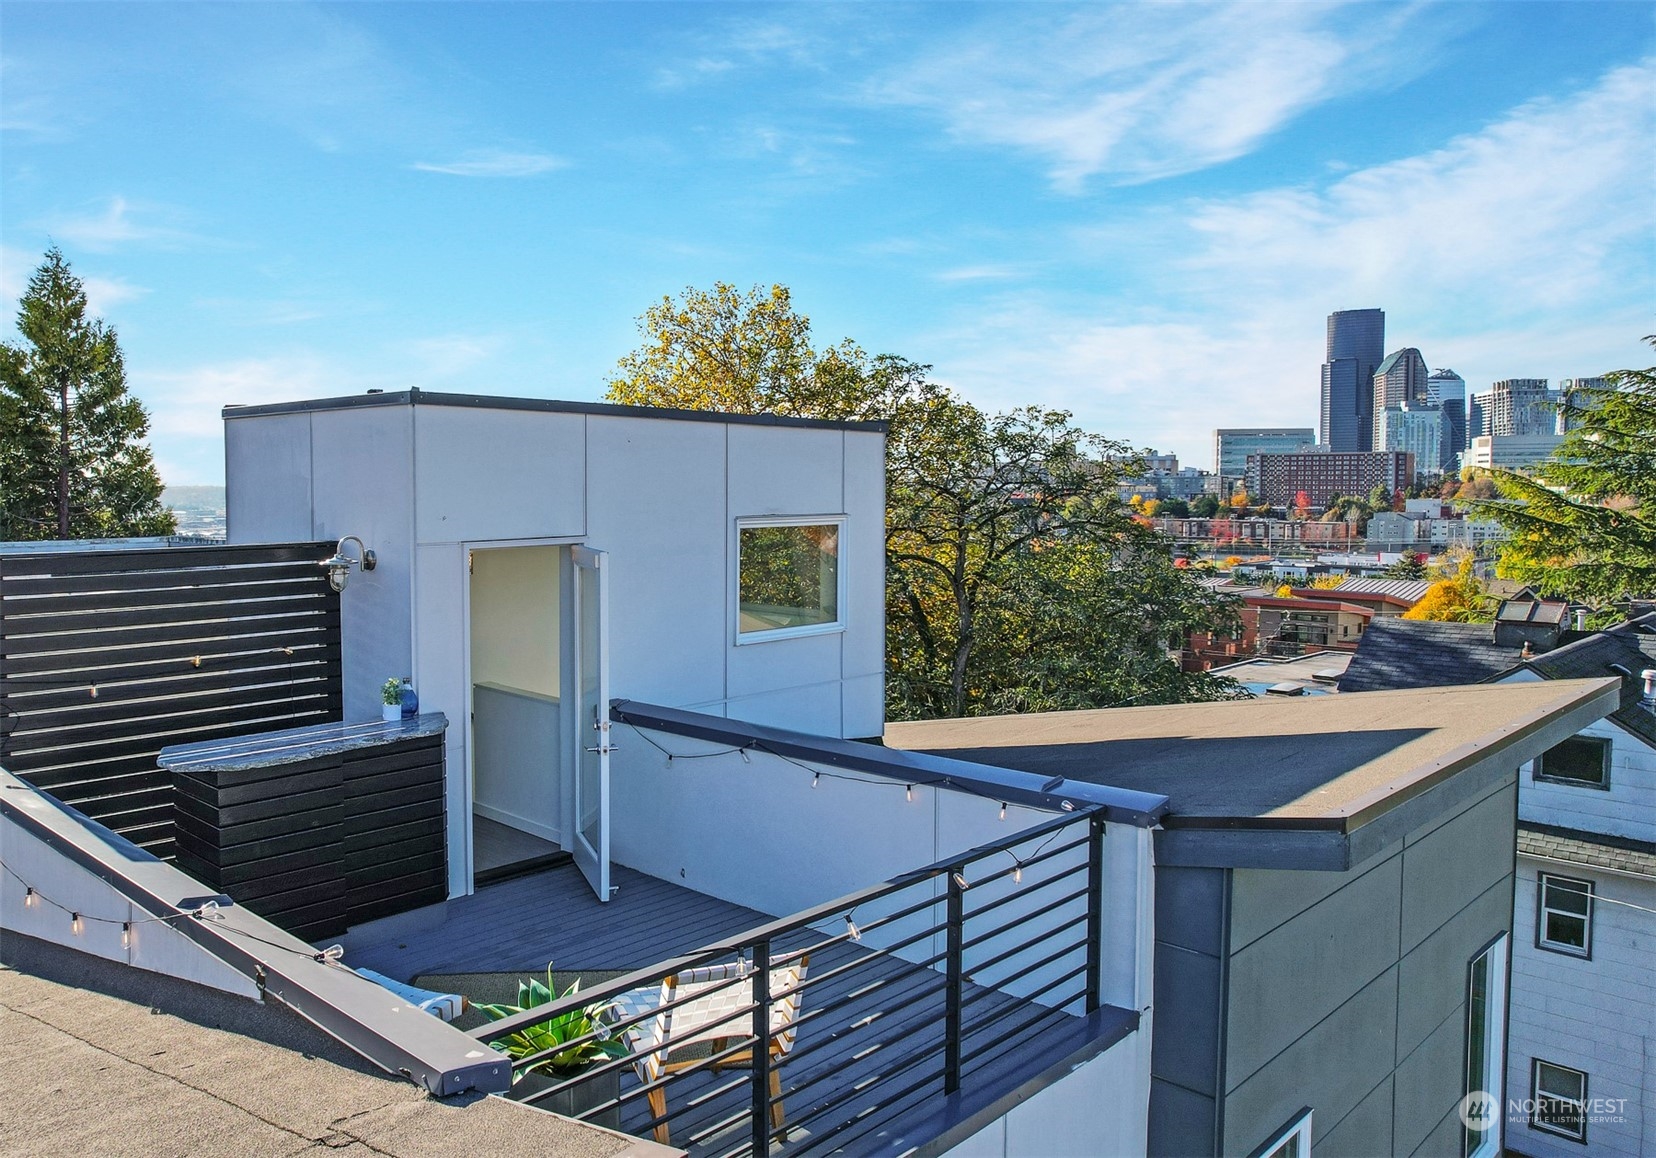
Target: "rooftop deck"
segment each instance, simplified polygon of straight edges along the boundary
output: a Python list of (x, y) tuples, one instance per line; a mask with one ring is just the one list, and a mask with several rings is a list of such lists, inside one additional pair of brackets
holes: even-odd
[[(1081, 1017), (967, 982), (963, 996), (961, 1088), (945, 1095), (942, 1064), (944, 972), (807, 927), (772, 941), (772, 955), (810, 949), (809, 981), (795, 1050), (779, 1067), (788, 1133), (771, 1154), (906, 1154), (944, 1137), (957, 1139), (979, 1115), (993, 1116), (1065, 1061), (1102, 1051), (1136, 1027), (1135, 1014), (1109, 1006)], [(542, 973), (552, 961), (560, 972), (638, 969), (727, 942), (734, 961), (743, 935), (774, 918), (616, 865), (614, 899), (600, 905), (575, 867), (568, 865), (481, 889), (474, 895), (354, 931), (347, 943), (347, 962), (405, 980), (440, 974)], [(671, 1143), (699, 1156), (751, 1153), (752, 1093), (750, 1070), (726, 1069), (681, 1075), (669, 1089)], [(652, 1119), (630, 1064), (622, 1073), (621, 1129), (648, 1138)]]

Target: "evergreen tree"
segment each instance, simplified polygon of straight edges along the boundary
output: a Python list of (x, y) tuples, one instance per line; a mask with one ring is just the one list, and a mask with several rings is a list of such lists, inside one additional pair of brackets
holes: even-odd
[(1500, 550), (1497, 575), (1534, 586), (1544, 593), (1601, 606), (1628, 600), (1656, 598), (1656, 367), (1607, 373), (1603, 387), (1575, 391), (1565, 407), (1570, 429), (1549, 460), (1537, 467), (1532, 476), (1499, 469), (1492, 472), (1499, 497), (1470, 503), (1473, 515), (1498, 519), (1510, 535)]
[(141, 402), (128, 393), (123, 362), (115, 331), (98, 318), (88, 318), (85, 288), (55, 246), (35, 271), (20, 304), (17, 328), (24, 342), (0, 344), (0, 539), (90, 538), (170, 534), (175, 528), (174, 516), (160, 504), (162, 485), (146, 440), (150, 420)]

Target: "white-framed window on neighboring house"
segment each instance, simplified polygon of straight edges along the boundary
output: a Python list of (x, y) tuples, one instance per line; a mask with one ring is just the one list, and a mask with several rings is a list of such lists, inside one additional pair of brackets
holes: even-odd
[(1578, 735), (1567, 739), (1545, 752), (1536, 760), (1535, 775), (1537, 780), (1574, 786), (1606, 789), (1610, 787), (1611, 741), (1607, 738)]
[(1536, 944), (1538, 948), (1585, 958), (1591, 958), (1592, 936), (1592, 910), (1594, 885), (1592, 881), (1565, 877), (1543, 872), (1537, 875), (1538, 902)]
[(1250, 1153), (1249, 1158), (1309, 1158), (1311, 1151), (1313, 1110), (1308, 1107), (1299, 1111), (1267, 1141)]
[(842, 548), (845, 519), (842, 515), (795, 518), (746, 518), (737, 520), (736, 642), (740, 644), (844, 630), (846, 608), (841, 594), (845, 585), (845, 555)]
[(1539, 1059), (1532, 1059), (1532, 1104), (1534, 1109), (1529, 1123), (1532, 1129), (1586, 1143), (1586, 1114), (1588, 1075), (1584, 1072)]

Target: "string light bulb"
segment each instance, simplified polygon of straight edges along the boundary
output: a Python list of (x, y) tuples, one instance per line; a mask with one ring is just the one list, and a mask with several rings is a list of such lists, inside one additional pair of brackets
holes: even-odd
[(32, 909), (38, 906), (39, 897), (34, 888), (31, 886), (26, 888), (24, 903), (26, 908)]
[(915, 787), (911, 784), (905, 785), (906, 793), (906, 799), (908, 802), (912, 802), (914, 798), (913, 791)]
[(956, 872), (952, 874), (952, 878), (955, 883), (960, 889), (964, 890), (970, 887), (969, 883), (962, 872)]
[(77, 912), (71, 912), (71, 932), (75, 935), (79, 935), (83, 933), (84, 925), (81, 915)]
[(122, 922), (122, 948), (130, 948), (132, 944), (132, 930), (130, 922)]
[(1007, 812), (1007, 805), (1005, 802), (1001, 802), (999, 808), (999, 818), (1002, 822), (1006, 820)]
[(855, 923), (849, 913), (845, 919), (848, 935), (853, 942), (860, 942), (862, 934), (860, 929)]
[(1022, 867), (1020, 863), (1014, 868), (1013, 879), (1015, 884), (1021, 884), (1022, 876)]
[(812, 780), (811, 786), (814, 790), (819, 787), (821, 772), (814, 772)]

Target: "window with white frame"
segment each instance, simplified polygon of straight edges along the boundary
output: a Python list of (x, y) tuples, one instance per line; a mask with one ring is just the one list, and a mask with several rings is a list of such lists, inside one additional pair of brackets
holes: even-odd
[(1311, 1151), (1312, 1129), (1312, 1108), (1303, 1108), (1267, 1141), (1251, 1152), (1249, 1158), (1309, 1158)]
[(1538, 873), (1537, 947), (1586, 958), (1591, 957), (1593, 882), (1545, 873)]
[(1610, 785), (1611, 742), (1608, 738), (1577, 735), (1567, 739), (1545, 752), (1537, 759), (1535, 773), (1536, 779), (1568, 785), (1608, 789)]
[(1587, 1073), (1539, 1059), (1534, 1059), (1532, 1065), (1532, 1103), (1534, 1108), (1530, 1124), (1533, 1129), (1586, 1143)]
[(845, 613), (841, 592), (844, 585), (843, 517), (815, 517), (794, 519), (742, 519), (737, 525), (737, 643), (744, 643), (844, 629)]

